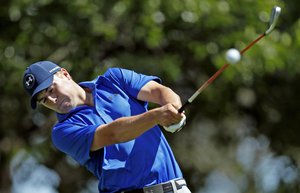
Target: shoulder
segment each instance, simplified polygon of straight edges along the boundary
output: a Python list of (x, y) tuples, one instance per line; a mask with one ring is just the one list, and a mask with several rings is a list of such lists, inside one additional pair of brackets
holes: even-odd
[(122, 77), (128, 75), (126, 74), (134, 73), (134, 71), (128, 69), (113, 67), (115, 68), (109, 68), (104, 74), (105, 77), (109, 76), (118, 77)]
[(161, 83), (161, 79), (156, 76), (150, 75), (148, 75), (134, 71), (134, 70), (119, 68), (110, 68), (105, 72), (104, 76), (112, 81), (116, 81), (125, 82), (127, 83), (134, 82), (135, 84), (140, 83), (144, 84), (146, 82), (153, 80), (159, 83)]
[(104, 77), (113, 82), (129, 82), (127, 81), (131, 80), (138, 75), (142, 75), (140, 74), (135, 72), (135, 71), (127, 69), (122, 68), (118, 68), (116, 67), (114, 68), (110, 68), (104, 73), (103, 77)]

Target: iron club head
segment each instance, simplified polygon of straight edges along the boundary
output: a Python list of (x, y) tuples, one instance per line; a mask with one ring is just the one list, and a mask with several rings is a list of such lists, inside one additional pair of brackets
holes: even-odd
[(281, 8), (277, 6), (273, 7), (270, 17), (269, 26), (269, 27), (265, 33), (265, 35), (267, 35), (272, 32), (276, 25), (278, 19), (281, 12)]

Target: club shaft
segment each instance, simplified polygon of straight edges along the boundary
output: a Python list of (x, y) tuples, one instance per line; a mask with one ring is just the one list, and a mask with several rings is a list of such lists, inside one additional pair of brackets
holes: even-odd
[(240, 52), (241, 56), (242, 55), (255, 44), (264, 37), (267, 35), (264, 33), (262, 34), (257, 38), (253, 41), (247, 46), (242, 50)]
[[(182, 113), (187, 106), (192, 103), (195, 98), (206, 88), (224, 71), (224, 70), (230, 65), (226, 63), (216, 72), (205, 82), (201, 86), (190, 98), (186, 101), (178, 111), (180, 113)], [(262, 34), (248, 45), (242, 50), (240, 52), (241, 56), (243, 54), (248, 50), (255, 44), (264, 37), (267, 35), (264, 33)]]

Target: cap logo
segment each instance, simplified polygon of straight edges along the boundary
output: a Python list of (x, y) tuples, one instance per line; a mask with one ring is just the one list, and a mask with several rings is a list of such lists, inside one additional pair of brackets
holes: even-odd
[(49, 72), (51, 73), (57, 70), (57, 69), (61, 69), (59, 68), (61, 67), (57, 66), (56, 67), (50, 70)]
[(35, 78), (33, 74), (27, 74), (25, 77), (25, 85), (26, 89), (30, 89), (33, 88), (35, 82)]

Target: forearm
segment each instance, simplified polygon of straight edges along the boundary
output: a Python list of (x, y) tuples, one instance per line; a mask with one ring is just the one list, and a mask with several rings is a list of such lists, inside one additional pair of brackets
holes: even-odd
[(127, 117), (123, 117), (116, 120), (108, 125), (114, 130), (113, 135), (114, 135), (112, 138), (114, 143), (118, 143), (128, 141), (134, 139), (139, 136), (146, 131), (151, 128), (158, 124), (157, 117), (156, 119), (157, 115), (156, 109), (154, 109), (149, 111), (135, 116)]
[(166, 86), (164, 90), (163, 88), (160, 92), (160, 96), (159, 97), (160, 102), (159, 104), (163, 106), (163, 105), (168, 104), (169, 104), (169, 103), (174, 105), (175, 107), (180, 108), (182, 104), (181, 101), (180, 97), (173, 91), (169, 88), (167, 87)]
[(141, 90), (137, 96), (139, 100), (146, 101), (158, 104), (162, 106), (167, 104), (171, 104), (175, 106), (178, 110), (180, 108), (182, 104), (179, 96), (173, 91), (169, 88), (158, 83), (153, 81), (151, 81), (145, 85)]
[(120, 143), (124, 142), (129, 141), (136, 138), (157, 124), (159, 124), (157, 119), (158, 113), (156, 108), (147, 112), (134, 116), (126, 117), (122, 117), (113, 121), (113, 122), (99, 126), (96, 130), (91, 150), (92, 151), (96, 150), (108, 145)]

